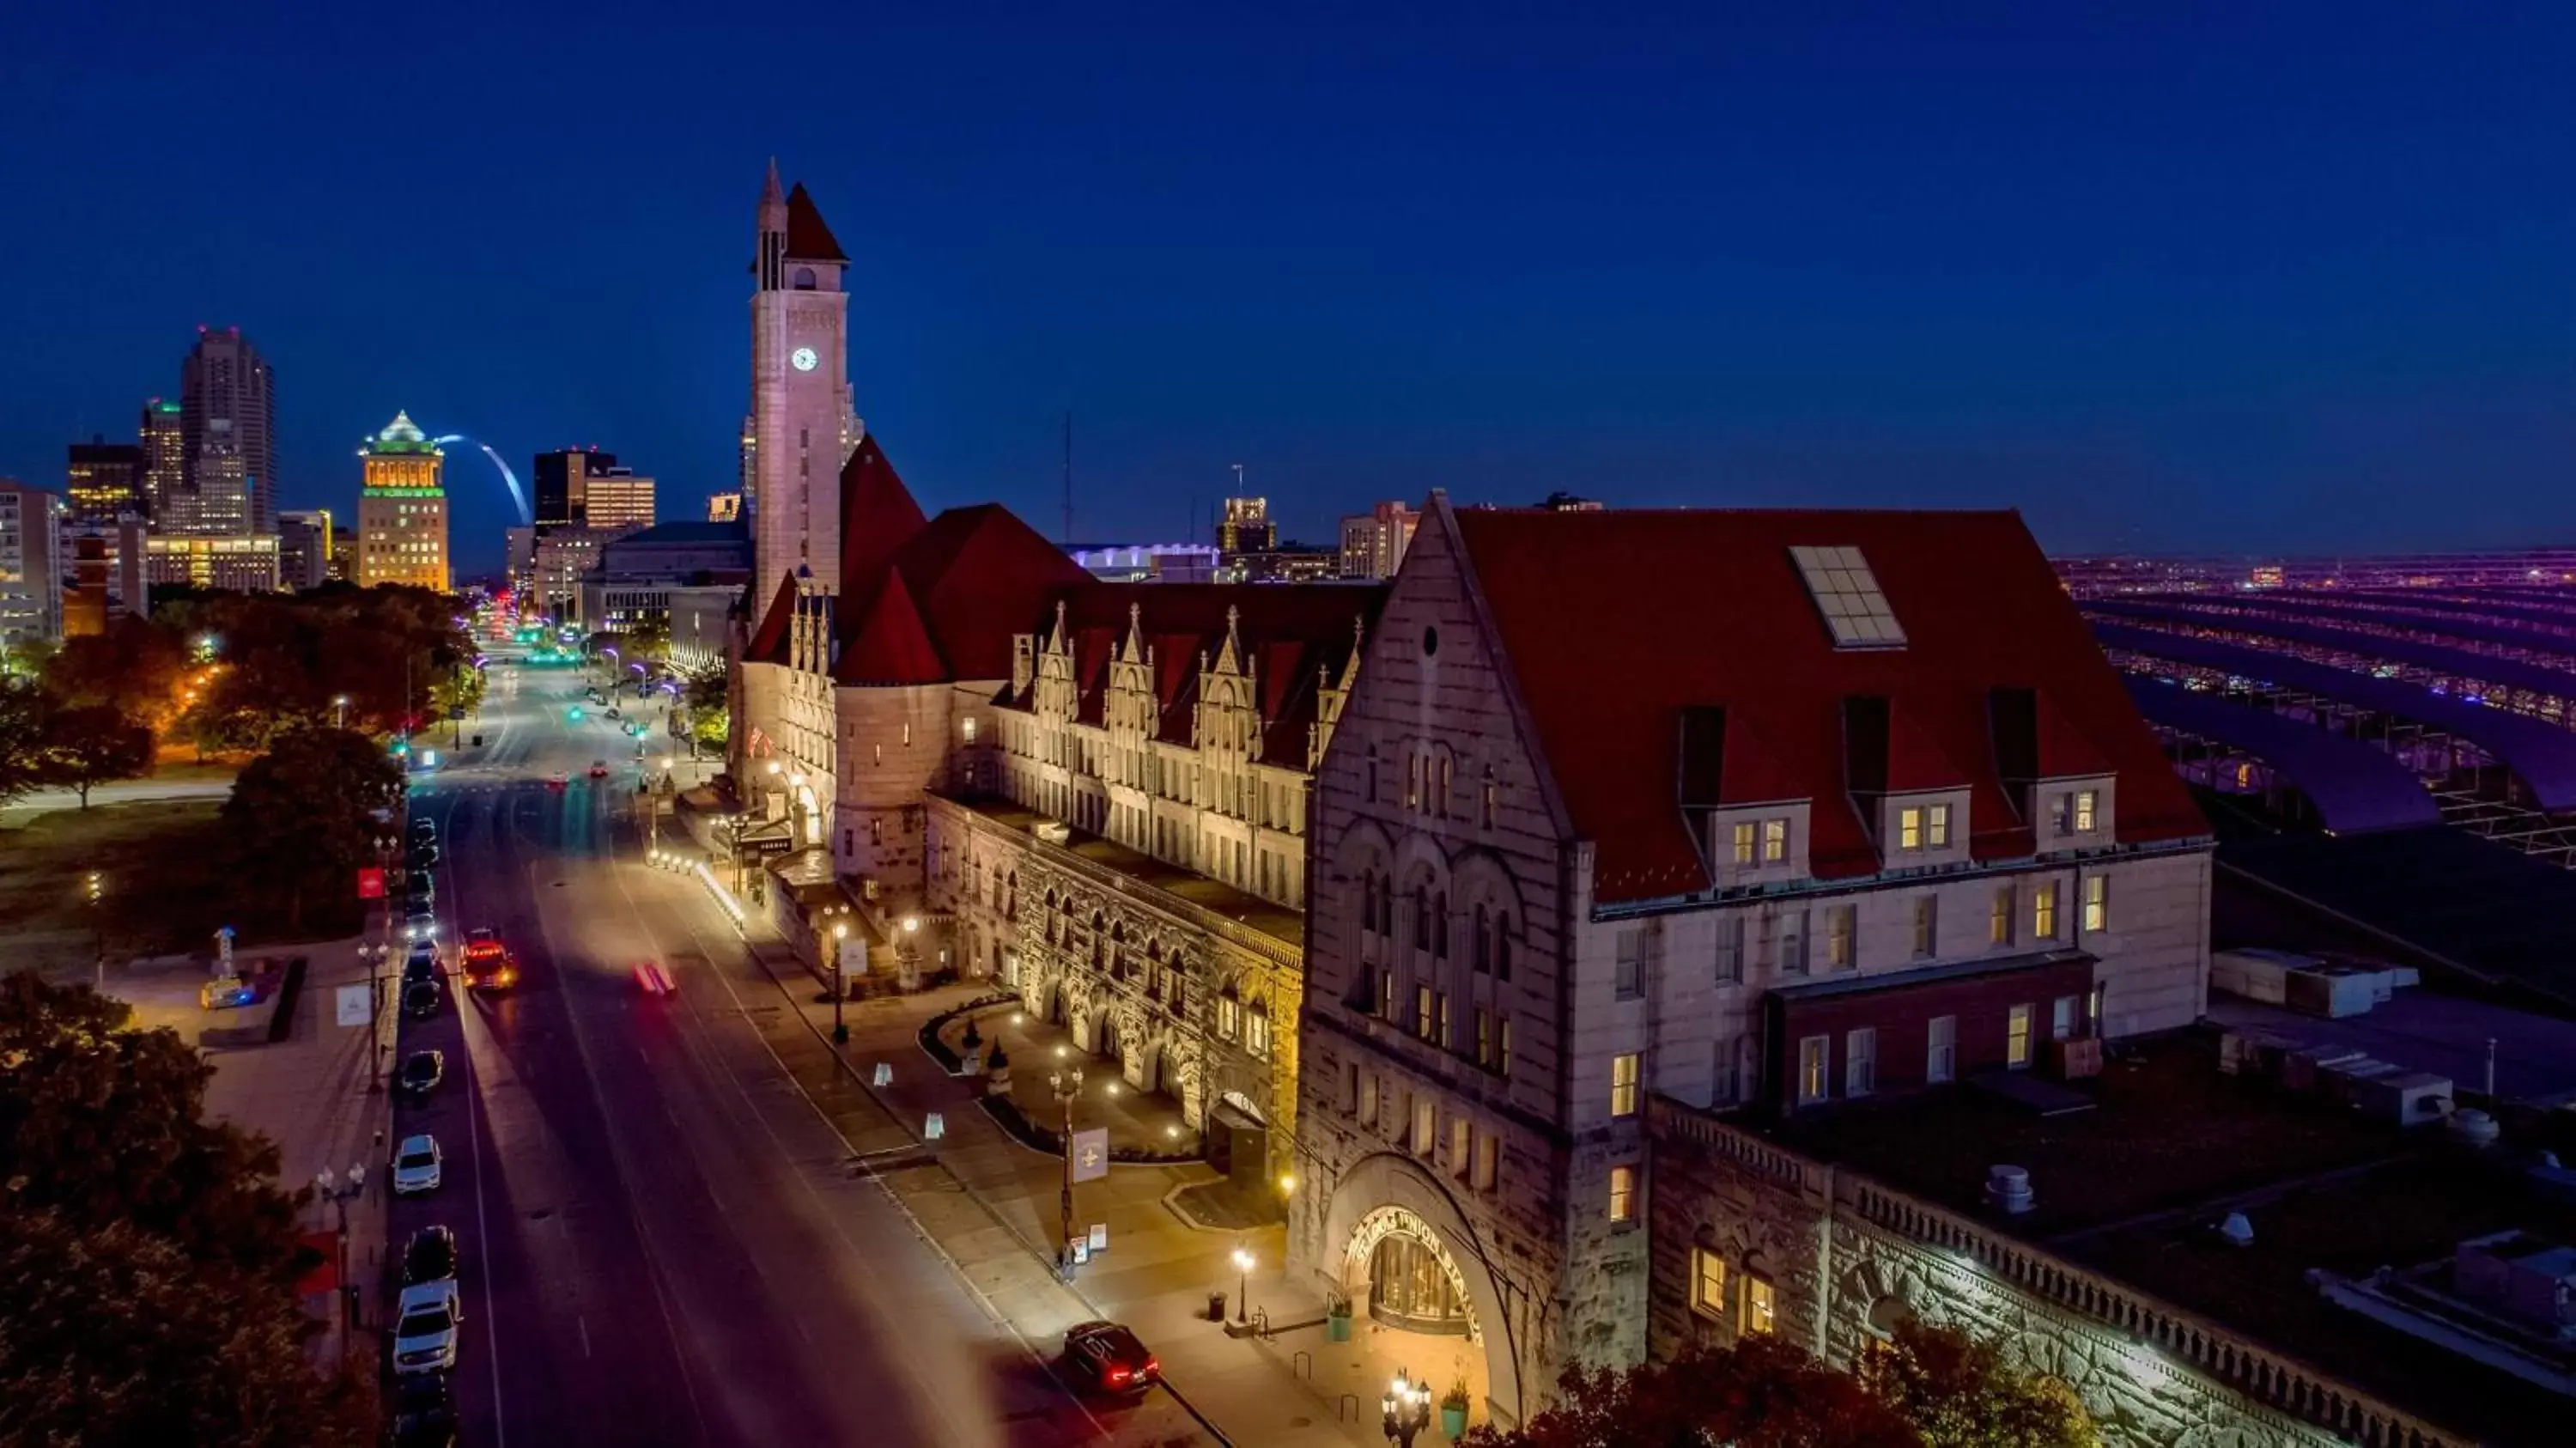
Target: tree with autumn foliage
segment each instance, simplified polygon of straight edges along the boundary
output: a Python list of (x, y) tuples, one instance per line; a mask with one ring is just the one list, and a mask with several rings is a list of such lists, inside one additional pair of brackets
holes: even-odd
[(2007, 1361), (1998, 1345), (1952, 1328), (1937, 1328), (1909, 1319), (1896, 1326), (1891, 1341), (1865, 1364), (1863, 1378), (1867, 1389), (1910, 1421), (1928, 1448), (2099, 1448), (2100, 1434), (2073, 1389), (2060, 1379), (2022, 1372)]

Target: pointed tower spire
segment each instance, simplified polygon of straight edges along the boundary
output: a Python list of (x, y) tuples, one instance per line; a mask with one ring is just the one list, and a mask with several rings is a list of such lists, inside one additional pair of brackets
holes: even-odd
[(783, 204), (784, 194), (774, 156), (769, 159), (765, 183), (761, 201), (764, 207), (774, 203)]
[(755, 270), (759, 291), (781, 290), (785, 285), (784, 268), (789, 222), (788, 204), (782, 191), (774, 157), (770, 160), (757, 212), (757, 244)]

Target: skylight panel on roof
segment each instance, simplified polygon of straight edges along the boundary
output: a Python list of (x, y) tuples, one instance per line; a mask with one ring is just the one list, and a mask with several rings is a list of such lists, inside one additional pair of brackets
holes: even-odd
[(1907, 640), (1865, 559), (1855, 546), (1793, 546), (1789, 551), (1838, 648), (1902, 648)]

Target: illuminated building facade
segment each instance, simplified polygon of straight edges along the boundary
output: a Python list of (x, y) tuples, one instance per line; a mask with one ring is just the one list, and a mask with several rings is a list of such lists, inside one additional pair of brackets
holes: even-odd
[(62, 499), (46, 490), (0, 478), (0, 648), (13, 648), (24, 643), (58, 641), (63, 635), (61, 524), (65, 509)]
[(1341, 523), (1341, 575), (1346, 579), (1375, 580), (1393, 578), (1398, 571), (1422, 516), (1401, 501), (1380, 502), (1368, 513), (1346, 516)]
[(144, 469), (142, 478), (143, 512), (148, 519), (164, 516), (183, 483), (185, 475), (185, 448), (182, 405), (156, 397), (147, 400), (142, 409), (138, 435), (144, 455)]
[(235, 535), (219, 536), (154, 534), (146, 539), (145, 578), (147, 585), (182, 585), (243, 592), (270, 592), (279, 588), (279, 542), (275, 535)]
[(217, 331), (203, 327), (183, 367), (181, 413), (183, 477), (171, 507), (155, 517), (163, 532), (203, 535), (268, 534), (275, 528), (275, 381), (273, 370), (236, 327)]
[(364, 468), (358, 520), (360, 585), (402, 584), (448, 591), (450, 584), (447, 507), (443, 486), (443, 451), (400, 411), (393, 422), (359, 449)]
[(279, 518), (281, 586), (291, 592), (316, 587), (330, 579), (335, 540), (333, 518), (327, 509), (280, 512)]
[(140, 444), (114, 444), (95, 434), (89, 443), (73, 443), (68, 449), (66, 498), (72, 519), (84, 523), (110, 523), (120, 518), (145, 516), (147, 507), (144, 490), (146, 451)]
[(1232, 497), (1225, 500), (1223, 518), (1219, 525), (1217, 542), (1221, 552), (1227, 554), (1268, 551), (1277, 547), (1277, 525), (1268, 518), (1266, 499), (1258, 497)]

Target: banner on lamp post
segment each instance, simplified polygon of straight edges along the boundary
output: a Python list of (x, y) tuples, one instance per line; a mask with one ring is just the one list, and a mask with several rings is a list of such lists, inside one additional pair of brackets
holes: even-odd
[(1108, 1131), (1105, 1127), (1074, 1132), (1071, 1138), (1071, 1180), (1077, 1183), (1105, 1178), (1108, 1173), (1109, 1159)]
[(357, 897), (363, 900), (376, 900), (385, 898), (385, 871), (379, 867), (361, 867), (356, 872)]

